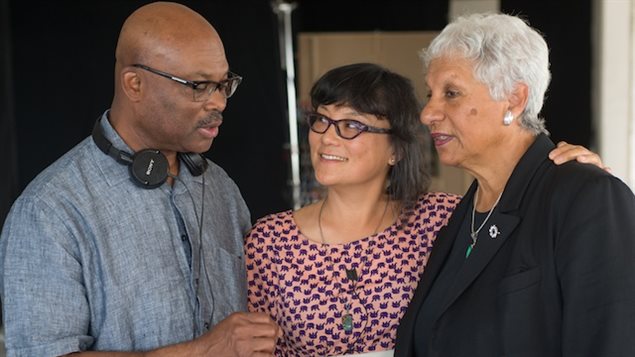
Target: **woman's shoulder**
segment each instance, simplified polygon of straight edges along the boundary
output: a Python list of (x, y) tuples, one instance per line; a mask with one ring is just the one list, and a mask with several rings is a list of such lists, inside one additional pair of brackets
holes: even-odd
[(428, 206), (432, 205), (438, 208), (444, 208), (452, 210), (456, 207), (461, 200), (462, 196), (457, 194), (442, 192), (428, 192), (421, 195), (418, 199), (417, 204)]
[(461, 196), (454, 194), (442, 192), (428, 192), (420, 196), (412, 208), (412, 216), (410, 219), (426, 226), (440, 227), (446, 224), (449, 218), (461, 199)]
[(251, 240), (259, 238), (267, 238), (276, 236), (280, 236), (280, 234), (294, 229), (295, 225), (293, 214), (294, 213), (290, 210), (269, 214), (258, 219), (256, 221), (247, 235), (247, 240)]
[(293, 210), (286, 210), (280, 212), (268, 214), (256, 220), (254, 227), (261, 226), (266, 226), (272, 224), (278, 225), (285, 224), (291, 224), (293, 220)]

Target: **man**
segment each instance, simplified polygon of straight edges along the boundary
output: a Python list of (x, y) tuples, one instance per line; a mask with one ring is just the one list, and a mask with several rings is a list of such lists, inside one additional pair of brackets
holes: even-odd
[(4, 226), (0, 240), (0, 290), (5, 317), (6, 346), (9, 356), (56, 356), (70, 354), (93, 356), (246, 356), (271, 355), (280, 330), (266, 315), (237, 312), (246, 309), (246, 291), (242, 239), (250, 224), (249, 213), (235, 184), (221, 168), (197, 154), (207, 151), (218, 133), (227, 100), (241, 80), (229, 71), (223, 45), (215, 29), (200, 15), (182, 5), (162, 2), (142, 6), (124, 22), (116, 49), (115, 93), (111, 109), (97, 121), (93, 134), (40, 174), (17, 199)]

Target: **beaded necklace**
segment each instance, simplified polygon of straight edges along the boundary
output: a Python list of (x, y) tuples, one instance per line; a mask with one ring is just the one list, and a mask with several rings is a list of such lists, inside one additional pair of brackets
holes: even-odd
[[(344, 311), (341, 318), (343, 330), (347, 332), (351, 332), (353, 328), (353, 317), (351, 313), (351, 303), (347, 298), (344, 302)], [(359, 277), (356, 269), (346, 269), (346, 276), (352, 283), (351, 291), (354, 298), (356, 295), (359, 300), (357, 292), (357, 284)], [(327, 196), (322, 203), (318, 215), (318, 225), (322, 246), (326, 247), (326, 242), (321, 224), (323, 209), (327, 200), (328, 196)], [(375, 227), (373, 235), (377, 234), (383, 220), (387, 211), (389, 200), (386, 200), (386, 204), (377, 226)], [(334, 271), (333, 263), (332, 259), (329, 259), (331, 267), (331, 271)], [(370, 252), (366, 252), (368, 256)]]

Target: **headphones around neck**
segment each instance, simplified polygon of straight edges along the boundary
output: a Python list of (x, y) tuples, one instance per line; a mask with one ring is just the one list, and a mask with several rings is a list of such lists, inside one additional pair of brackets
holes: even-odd
[[(129, 166), (131, 176), (138, 185), (144, 188), (151, 189), (161, 186), (169, 176), (169, 165), (166, 157), (158, 149), (144, 149), (133, 154), (117, 149), (113, 145), (105, 136), (101, 124), (101, 116), (96, 122), (93, 128), (92, 135), (93, 140), (97, 146), (101, 151), (115, 159), (119, 163)], [(194, 176), (200, 176), (206, 171), (208, 164), (206, 159), (203, 155), (196, 153), (178, 153), (177, 156), (185, 165), (190, 173)]]

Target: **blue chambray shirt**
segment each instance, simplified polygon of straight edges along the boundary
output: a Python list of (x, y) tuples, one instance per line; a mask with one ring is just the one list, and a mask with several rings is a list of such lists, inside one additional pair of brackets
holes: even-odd
[[(246, 278), (243, 259), (243, 238), (250, 225), (249, 213), (236, 185), (221, 168), (211, 162), (204, 176), (193, 177), (183, 164), (173, 187), (167, 184), (155, 189), (144, 189), (134, 184), (126, 167), (100, 151), (89, 136), (33, 180), (14, 204), (4, 225), (0, 239), (0, 295), (2, 299), (8, 356), (54, 356), (84, 350), (121, 351), (146, 350), (193, 339), (233, 312), (246, 309)], [(101, 122), (105, 135), (118, 149), (130, 151), (108, 122), (106, 111)], [(202, 241), (199, 236), (199, 222), (202, 216)], [(203, 182), (205, 202), (201, 213)]]

